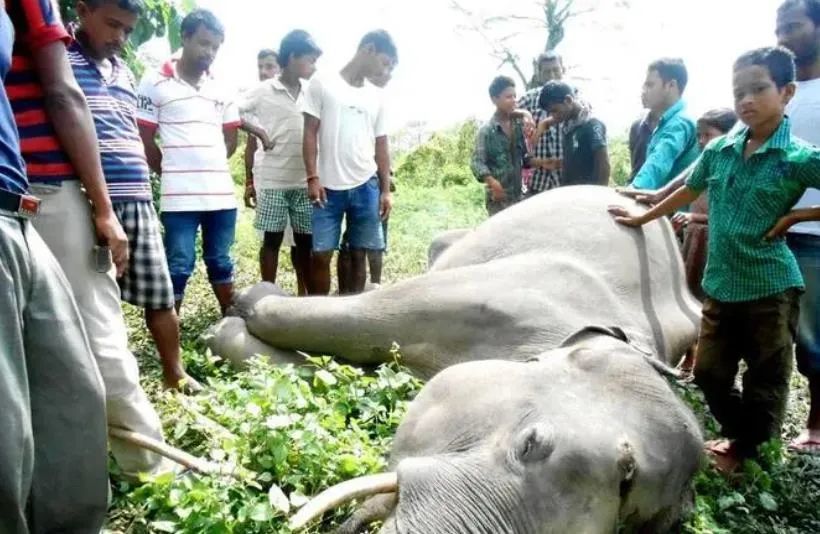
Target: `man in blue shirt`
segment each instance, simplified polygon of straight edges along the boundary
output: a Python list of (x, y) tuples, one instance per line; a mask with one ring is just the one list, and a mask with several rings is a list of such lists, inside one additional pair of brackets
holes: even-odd
[(685, 112), (685, 104), (682, 98), (688, 79), (686, 67), (681, 59), (666, 58), (657, 60), (650, 64), (643, 88), (642, 99), (651, 116), (660, 118), (649, 142), (645, 161), (635, 176), (631, 185), (637, 189), (657, 189), (664, 186), (698, 158), (696, 124)]
[[(39, 200), (25, 194), (28, 188), (14, 119), (4, 86), (0, 84), (0, 280), (0, 407), (0, 533), (50, 532), (99, 532), (104, 523), (107, 501), (107, 432), (103, 387), (97, 367), (88, 344), (71, 290), (57, 262), (28, 220), (39, 210)], [(11, 53), (15, 31), (4, 9), (0, 9), (0, 78), (5, 79), (11, 66)], [(6, 3), (7, 9), (23, 9), (29, 21), (36, 21), (53, 8), (48, 0), (41, 0), (18, 5)]]

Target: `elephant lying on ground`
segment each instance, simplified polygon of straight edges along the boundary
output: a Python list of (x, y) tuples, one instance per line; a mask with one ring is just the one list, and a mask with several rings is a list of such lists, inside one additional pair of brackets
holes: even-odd
[(544, 353), (529, 362), (490, 360), (460, 364), (442, 371), (425, 386), (411, 405), (395, 437), (390, 462), (391, 473), (350, 481), (321, 494), (292, 518), (292, 526), (297, 528), (353, 496), (381, 494), (368, 500), (338, 531), (345, 534), (360, 532), (376, 519), (385, 521), (380, 534), (442, 533), (455, 534), (612, 534), (620, 526), (628, 532), (656, 533), (675, 532), (684, 508), (691, 502), (690, 483), (701, 459), (702, 438), (694, 414), (680, 401), (660, 373), (666, 367), (652, 357), (629, 345), (623, 332), (615, 328), (589, 327), (570, 337), (562, 347)]
[[(615, 223), (606, 211), (607, 204), (635, 204), (606, 187), (580, 186), (557, 189), (537, 196), (496, 215), (463, 236), (452, 236), (433, 253), (438, 255), (428, 272), (377, 291), (349, 297), (296, 298), (271, 295), (245, 306), (244, 325), (235, 317), (231, 329), (222, 324), (223, 335), (212, 336), (212, 345), (232, 346), (231, 360), (241, 361), (260, 351), (265, 344), (276, 348), (334, 355), (361, 364), (375, 364), (392, 359), (390, 350), (394, 341), (400, 345), (404, 365), (421, 377), (428, 377), (455, 363), (484, 359), (526, 360), (558, 345), (566, 336), (588, 324), (614, 324), (624, 329), (665, 362), (676, 361), (695, 340), (700, 308), (685, 286), (682, 263), (671, 225), (663, 219), (634, 230)], [(232, 335), (242, 339), (240, 343), (225, 339)], [(278, 352), (285, 360), (288, 353)]]

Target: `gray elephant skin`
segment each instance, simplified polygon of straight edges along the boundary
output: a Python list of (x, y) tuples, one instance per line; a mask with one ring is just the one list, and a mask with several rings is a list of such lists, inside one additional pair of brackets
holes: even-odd
[(389, 465), (398, 477), (395, 491), (370, 498), (338, 531), (345, 534), (361, 532), (374, 520), (384, 520), (380, 534), (610, 534), (616, 531), (650, 533), (677, 532), (686, 508), (692, 503), (691, 480), (701, 461), (702, 438), (693, 414), (676, 396), (666, 379), (657, 372), (662, 365), (627, 343), (621, 330), (587, 327), (567, 341), (566, 346), (549, 351), (526, 363), (495, 360), (471, 362), (450, 367), (434, 377), (413, 401), (395, 437)]
[(275, 361), (290, 361), (295, 350), (332, 355), (360, 364), (376, 364), (393, 359), (390, 349), (395, 341), (401, 347), (402, 363), (420, 377), (430, 377), (442, 369), (461, 362), (488, 359), (524, 361), (556, 346), (571, 333), (590, 324), (618, 325), (665, 362), (675, 362), (695, 340), (700, 308), (685, 286), (682, 262), (671, 226), (665, 219), (636, 230), (616, 224), (606, 212), (607, 204), (635, 205), (632, 201), (605, 187), (579, 186), (553, 190), (523, 202), (487, 220), (472, 231), (449, 232), (431, 246), (432, 265), (425, 274), (358, 296), (297, 298), (266, 294), (264, 287), (245, 296), (239, 318), (226, 319), (232, 325), (217, 325), (218, 335), (211, 335), (211, 348), (219, 347), (231, 361), (240, 363), (257, 353), (274, 354)]

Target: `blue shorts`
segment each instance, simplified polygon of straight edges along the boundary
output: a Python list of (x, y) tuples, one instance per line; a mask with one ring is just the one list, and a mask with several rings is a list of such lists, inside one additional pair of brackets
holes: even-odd
[(820, 236), (791, 232), (787, 238), (788, 244), (797, 260), (804, 279), (805, 291), (800, 302), (800, 312), (796, 344), (796, 352), (798, 367), (801, 373), (808, 377), (820, 377)]
[(351, 249), (364, 250), (384, 250), (383, 230), (379, 214), (380, 202), (380, 189), (378, 177), (373, 177), (363, 184), (353, 189), (341, 191), (326, 189), (327, 201), (324, 207), (314, 205), (312, 214), (313, 252), (330, 252), (338, 249), (341, 235), (342, 221), (346, 219), (348, 243)]
[(189, 278), (194, 271), (196, 259), (196, 240), (198, 229), (202, 227), (202, 244), (203, 256), (210, 282), (215, 285), (231, 283), (233, 279), (234, 264), (230, 254), (231, 248), (234, 243), (237, 209), (197, 212), (162, 212), (161, 217), (165, 232), (164, 243), (175, 299), (181, 301)]

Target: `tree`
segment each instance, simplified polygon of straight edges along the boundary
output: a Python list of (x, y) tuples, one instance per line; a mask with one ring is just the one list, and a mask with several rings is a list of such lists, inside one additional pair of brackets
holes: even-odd
[[(181, 45), (180, 26), (184, 13), (195, 8), (195, 0), (144, 0), (145, 10), (130, 38), (129, 43), (124, 52), (125, 58), (138, 77), (143, 69), (136, 55), (136, 50), (144, 43), (155, 37), (167, 37), (172, 51), (178, 49)], [(76, 19), (75, 0), (59, 0), (59, 4), (61, 15), (64, 21), (69, 22)]]
[(593, 11), (593, 7), (580, 8), (576, 4), (576, 0), (537, 0), (535, 4), (541, 12), (540, 16), (507, 14), (484, 17), (464, 7), (456, 0), (451, 0), (451, 7), (462, 14), (466, 20), (464, 28), (482, 37), (490, 47), (490, 54), (500, 60), (500, 66), (507, 64), (514, 69), (525, 87), (537, 86), (537, 56), (533, 60), (534, 74), (528, 79), (520, 65), (520, 57), (510, 46), (511, 41), (526, 31), (546, 31), (545, 45), (542, 52), (555, 50), (565, 37), (566, 23), (573, 17)]

